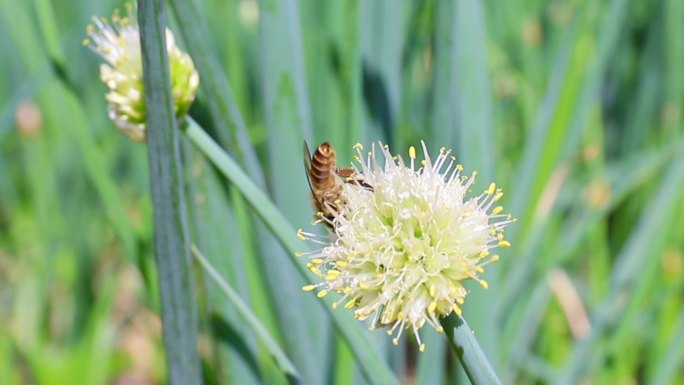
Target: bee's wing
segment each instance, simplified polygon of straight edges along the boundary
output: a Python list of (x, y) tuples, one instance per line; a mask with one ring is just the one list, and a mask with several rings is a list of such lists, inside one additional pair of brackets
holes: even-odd
[(304, 139), (303, 146), (303, 152), (305, 172), (306, 178), (310, 188), (312, 194), (314, 190), (311, 181), (310, 171), (311, 169), (311, 163), (312, 157), (307, 143)]

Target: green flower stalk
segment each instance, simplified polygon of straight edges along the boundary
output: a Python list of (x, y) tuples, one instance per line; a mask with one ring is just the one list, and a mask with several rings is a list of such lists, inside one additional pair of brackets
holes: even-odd
[(503, 207), (495, 204), (504, 194), (492, 183), (481, 195), (467, 199), (476, 172), (470, 177), (462, 176), (462, 166), (457, 164), (450, 151), (442, 148), (433, 163), (423, 142), (424, 160), (417, 165), (415, 148), (409, 148), (409, 164), (390, 153), (388, 148), (381, 143), (364, 156), (361, 145), (356, 146), (358, 154), (353, 180), (341, 181), (343, 189), (332, 219), (323, 219), (333, 230), (332, 241), (327, 241), (319, 235), (300, 230), (297, 236), (323, 245), (321, 249), (301, 254), (310, 257), (309, 269), (324, 281), (303, 287), (305, 291), (317, 290), (317, 296), (322, 297), (332, 290), (343, 295), (332, 305), (355, 309), (355, 317), (360, 320), (372, 319), (371, 329), (386, 326), (396, 345), (406, 329), (414, 334), (421, 351), (425, 349), (418, 332), (426, 323), (443, 333), (439, 319), (455, 312), (460, 315), (462, 305), (468, 292), (462, 283), (469, 279), (477, 280), (485, 289), (489, 284), (480, 277), (486, 264), (496, 261), (500, 257), (490, 254), (492, 248), (511, 246), (504, 238), (504, 228), (513, 221), (510, 214), (502, 214)]
[[(141, 54), (139, 31), (135, 8), (130, 4), (126, 4), (127, 15), (122, 17), (116, 9), (110, 22), (105, 18), (92, 17), (94, 25), (89, 25), (87, 29), (88, 38), (84, 39), (84, 44), (92, 49), (106, 61), (100, 68), (101, 79), (107, 87), (108, 115), (119, 129), (130, 138), (138, 142), (145, 142), (145, 131), (146, 113)], [(199, 83), (199, 76), (189, 55), (181, 51), (176, 45), (173, 33), (167, 28), (166, 33), (166, 44), (169, 62), (174, 109), (177, 119), (183, 120), (194, 100)]]

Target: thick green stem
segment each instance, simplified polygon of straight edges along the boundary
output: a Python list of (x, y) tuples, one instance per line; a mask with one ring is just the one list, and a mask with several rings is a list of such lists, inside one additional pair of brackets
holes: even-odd
[(165, 38), (165, 16), (162, 0), (139, 0), (138, 8), (147, 116), (146, 124), (152, 198), (154, 209), (155, 237), (155, 254), (159, 278), (159, 288), (161, 299), (161, 316), (163, 324), (163, 333), (167, 362), (169, 383), (173, 385), (202, 385), (202, 379), (197, 348), (197, 321), (193, 298), (194, 288), (190, 271), (190, 248), (188, 236), (179, 149), (178, 132), (172, 98)]
[(443, 318), (441, 323), (443, 327), (452, 347), (472, 384), (475, 385), (488, 385), (493, 384), (500, 385), (501, 382), (488, 360), (476, 339), (474, 333), (469, 327), (465, 320), (459, 315), (453, 313), (449, 317)]

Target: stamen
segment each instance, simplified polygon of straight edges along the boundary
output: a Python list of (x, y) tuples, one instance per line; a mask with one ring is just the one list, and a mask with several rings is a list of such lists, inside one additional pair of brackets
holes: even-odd
[(423, 343), (422, 342), (419, 334), (417, 330), (418, 329), (414, 327), (413, 330), (416, 341), (418, 343), (419, 349), (420, 352), (424, 352), (426, 348), (426, 345)]

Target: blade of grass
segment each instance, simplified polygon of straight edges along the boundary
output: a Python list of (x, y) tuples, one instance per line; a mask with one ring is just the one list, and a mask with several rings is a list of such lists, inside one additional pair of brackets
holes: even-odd
[[(517, 171), (517, 187), (513, 192), (510, 207), (511, 211), (522, 219), (517, 227), (512, 228), (508, 236), (514, 241), (519, 233), (524, 236), (531, 226), (535, 205), (551, 173), (559, 162), (575, 152), (590, 110), (597, 102), (607, 63), (615, 46), (621, 29), (626, 21), (627, 0), (613, 0), (608, 5), (606, 10), (597, 24), (599, 28), (597, 45), (594, 51), (589, 47), (591, 28), (582, 29), (580, 33), (574, 26), (569, 31), (567, 41), (572, 48), (573, 53), (565, 59), (566, 50), (562, 49), (555, 68), (561, 73), (554, 74), (544, 103), (535, 121), (528, 144), (525, 148), (522, 161)], [(589, 22), (591, 14), (599, 4), (587, 2), (584, 22)], [(559, 85), (553, 79), (560, 80)]]
[[(276, 255), (268, 251), (271, 244), (276, 242), (266, 229), (251, 212), (249, 205), (236, 189), (230, 189), (230, 198), (235, 211), (236, 220), (238, 226), (237, 233), (243, 245), (244, 270), (237, 270), (234, 274), (244, 271), (248, 282), (251, 302), (252, 307), (262, 321), (269, 329), (272, 336), (278, 337), (281, 342), (283, 330), (278, 328), (277, 314), (273, 308), (271, 295), (263, 267), (265, 257), (269, 258)], [(275, 383), (275, 381), (284, 381), (285, 377), (272, 378), (281, 373), (271, 373), (278, 368), (270, 367), (264, 374), (264, 383)], [(267, 354), (262, 347), (261, 355)], [(258, 239), (259, 245), (255, 245)]]
[(191, 245), (192, 251), (195, 258), (206, 272), (219, 287), (226, 298), (233, 306), (237, 312), (248, 324), (267, 349), (278, 366), (287, 377), (291, 384), (297, 384), (301, 383), (301, 376), (285, 354), (264, 326), (243, 301), (235, 290), (234, 291), (209, 262), (195, 245)]
[[(240, 294), (242, 298), (249, 298), (244, 271), (244, 254), (241, 242), (235, 242), (231, 234), (238, 234), (236, 219), (219, 176), (198, 150), (184, 136), (182, 141), (183, 159), (192, 166), (184, 168), (190, 234), (193, 244), (208, 253), (211, 264), (220, 268), (221, 273)], [(206, 275), (199, 275), (198, 280), (198, 305), (200, 317), (200, 331), (208, 331), (211, 335), (210, 344), (212, 353), (208, 360), (218, 384), (245, 383), (261, 383), (260, 369), (274, 364), (270, 358), (260, 359), (257, 339), (231, 304), (226, 302), (224, 294), (214, 285)]]
[[(577, 214), (569, 219), (563, 232), (564, 236), (558, 239), (558, 245), (554, 248), (559, 251), (553, 255), (552, 260), (542, 266), (532, 266), (535, 260), (539, 242), (547, 237), (548, 228), (545, 221), (541, 221), (531, 230), (530, 235), (520, 247), (518, 266), (513, 267), (508, 274), (501, 299), (502, 306), (501, 310), (504, 314), (508, 312), (533, 274), (538, 273), (543, 274), (542, 268), (547, 270), (566, 262), (583, 243), (588, 231), (599, 221), (614, 209), (639, 187), (644, 185), (649, 179), (654, 178), (673, 157), (677, 153), (677, 149), (684, 145), (684, 140), (677, 140), (664, 148), (642, 152), (614, 164), (608, 165), (605, 172), (596, 176), (594, 180), (609, 183), (611, 194), (610, 201), (598, 209), (586, 206), (579, 209)], [(575, 193), (580, 195), (580, 190)]]
[[(260, 217), (287, 250), (292, 262), (301, 276), (309, 282), (309, 274), (302, 263), (294, 258), (294, 254), (306, 246), (299, 242), (294, 235), (295, 231), (285, 218), (267, 197), (223, 150), (193, 121), (189, 119), (186, 128), (186, 133), (193, 142), (240, 191)], [(345, 339), (356, 358), (369, 382), (375, 384), (394, 384), (399, 383), (380, 355), (376, 346), (372, 344), (368, 336), (360, 327), (357, 321), (353, 320), (348, 314), (333, 310), (331, 305), (333, 301), (331, 298), (324, 298), (319, 303), (325, 308), (338, 331)], [(323, 306), (325, 302), (329, 306)]]
[[(457, 155), (466, 169), (477, 170), (479, 178), (487, 184), (494, 182), (494, 152), (491, 146), (492, 140), (492, 105), (486, 54), (487, 41), (485, 25), (484, 5), (480, 2), (469, 0), (457, 0), (453, 9), (455, 22), (451, 33), (454, 40), (451, 54), (455, 69), (454, 79), (450, 82), (451, 94), (455, 99), (450, 102), (456, 103), (456, 118), (457, 126), (449, 128), (457, 130), (458, 149)], [(487, 266), (486, 277), (491, 277), (489, 290), (472, 290), (464, 306), (464, 311), (477, 328), (478, 338), (483, 349), (493, 366), (498, 367), (497, 341), (499, 340), (497, 313), (495, 306), (498, 295), (499, 284), (497, 279), (499, 268), (497, 263)]]
[(201, 76), (200, 93), (208, 106), (212, 117), (212, 122), (216, 129), (221, 143), (224, 148), (230, 148), (240, 162), (248, 171), (258, 186), (265, 188), (265, 181), (262, 169), (247, 134), (247, 128), (243, 117), (233, 97), (228, 79), (222, 70), (223, 66), (219, 61), (212, 44), (211, 35), (207, 30), (206, 23), (200, 15), (201, 8), (194, 3), (183, 0), (170, 0), (170, 4), (189, 52)]
[(452, 86), (456, 66), (454, 62), (455, 56), (455, 16), (456, 0), (437, 1), (436, 8), (435, 55), (431, 132), (434, 143), (430, 143), (433, 152), (441, 146), (456, 148), (457, 109), (452, 106), (456, 98), (457, 87)]
[(345, 22), (341, 23), (341, 35), (338, 39), (342, 48), (342, 55), (343, 60), (342, 69), (343, 81), (348, 84), (348, 92), (347, 97), (349, 120), (347, 125), (346, 148), (349, 148), (366, 137), (365, 125), (363, 123), (362, 67), (361, 52), (360, 21), (361, 17), (360, 13), (361, 7), (358, 0), (353, 0), (343, 5), (341, 13), (345, 15)]
[(455, 22), (451, 31), (454, 42), (452, 54), (455, 67), (455, 75), (451, 83), (453, 98), (456, 103), (457, 127), (450, 127), (457, 130), (458, 150), (457, 154), (461, 161), (469, 168), (478, 170), (478, 176), (489, 183), (494, 177), (494, 152), (492, 148), (492, 105), (486, 54), (487, 41), (485, 24), (484, 5), (480, 2), (468, 0), (456, 0), (455, 13)]
[(564, 385), (576, 384), (591, 362), (601, 362), (591, 352), (595, 343), (610, 326), (618, 320), (624, 309), (625, 301), (620, 300), (625, 290), (629, 290), (640, 276), (640, 272), (646, 268), (645, 264), (657, 263), (669, 225), (672, 221), (681, 197), (684, 193), (684, 158), (680, 158), (668, 168), (658, 191), (643, 210), (643, 214), (639, 222), (618, 256), (616, 265), (611, 278), (611, 293), (605, 300), (592, 317), (592, 332), (587, 338), (581, 341), (574, 347), (564, 374), (557, 383)]
[(406, 4), (384, 0), (371, 2), (360, 1), (360, 33), (362, 37), (359, 42), (362, 55), (362, 66), (359, 79), (367, 113), (368, 138), (358, 138), (373, 141), (385, 138), (390, 145), (396, 144), (394, 136), (397, 123), (398, 112), (401, 96), (401, 55), (404, 45), (403, 20)]
[(549, 286), (546, 280), (540, 280), (531, 291), (529, 297), (525, 303), (519, 304), (520, 310), (514, 309), (506, 323), (506, 328), (515, 329), (515, 333), (504, 331), (502, 340), (500, 346), (507, 347), (504, 352), (504, 362), (508, 362), (508, 366), (502, 374), (502, 378), (510, 384), (520, 368), (524, 369), (528, 354), (529, 347), (538, 336), (539, 329), (543, 320), (543, 316), (546, 311), (551, 299), (551, 294)]
[(340, 336), (336, 336), (335, 341), (334, 369), (333, 369), (331, 377), (332, 377), (331, 384), (336, 385), (356, 384), (354, 380), (355, 369), (354, 364), (354, 356), (346, 344)]
[(132, 261), (135, 257), (136, 237), (130, 220), (127, 216), (125, 206), (122, 200), (115, 181), (106, 172), (111, 166), (95, 141), (92, 132), (88, 130), (87, 115), (71, 89), (64, 89), (64, 97), (54, 103), (64, 104), (62, 111), (70, 111), (64, 115), (65, 122), (70, 127), (77, 146), (82, 156), (85, 169), (88, 177), (95, 188), (101, 200), (103, 209), (124, 245), (127, 258)]
[[(631, 194), (650, 180), (658, 175), (682, 146), (684, 141), (676, 141), (665, 149), (649, 151), (645, 153), (636, 155), (613, 165), (609, 165), (605, 173), (596, 176), (596, 180), (607, 180), (611, 190), (611, 199), (605, 205), (598, 209), (588, 206), (580, 208), (578, 213), (566, 221), (565, 228), (560, 231), (564, 235), (552, 249), (557, 250), (552, 259), (543, 265), (524, 271), (524, 275), (511, 278), (503, 291), (502, 304), (502, 314), (511, 314), (502, 334), (502, 345), (512, 347), (504, 353), (504, 361), (510, 361), (515, 365), (526, 356), (520, 353), (526, 351), (534, 340), (539, 327), (540, 307), (548, 301), (548, 285), (543, 281), (533, 289), (526, 289), (526, 283), (535, 280), (534, 277), (544, 277), (549, 270), (567, 262), (584, 243), (590, 229), (616, 208)], [(542, 240), (550, 237), (545, 221), (541, 221), (532, 231), (531, 235), (521, 248), (521, 264), (531, 263), (538, 254)], [(516, 309), (521, 307), (520, 298), (530, 298), (518, 317)], [(522, 270), (514, 269), (510, 274), (521, 274)]]
[(145, 93), (147, 138), (148, 144), (151, 192), (154, 209), (155, 235), (155, 255), (158, 269), (164, 344), (167, 358), (168, 377), (171, 385), (202, 385), (201, 369), (197, 348), (197, 320), (194, 302), (194, 287), (190, 267), (190, 248), (187, 229), (182, 175), (179, 150), (179, 136), (173, 104), (165, 35), (165, 16), (163, 2), (159, 0), (145, 1), (139, 0), (138, 8)]
[[(268, 133), (267, 138), (269, 161), (269, 180), (274, 201), (292, 223), (305, 223), (309, 221), (311, 210), (307, 199), (301, 199), (309, 194), (307, 183), (302, 172), (293, 173), (292, 167), (302, 165), (301, 139), (312, 137), (311, 118), (305, 73), (298, 3), (292, 0), (260, 1), (261, 9), (259, 20), (262, 98), (263, 112)], [(300, 296), (300, 287), (305, 284), (288, 263), (282, 249), (274, 245), (269, 253), (270, 263), (264, 263), (263, 268), (268, 278), (267, 282), (279, 315), (278, 319), (282, 330), (288, 330), (283, 335), (286, 349), (302, 373), (304, 381), (311, 384), (324, 383), (329, 361), (330, 329), (325, 321), (325, 315), (308, 297)]]
[(678, 370), (681, 374), (682, 363), (684, 362), (684, 311), (682, 311), (677, 319), (675, 328), (676, 332), (669, 343), (668, 350), (663, 354), (659, 366), (654, 371), (653, 377), (648, 380), (647, 383), (653, 385), (663, 385), (672, 384), (674, 379), (678, 378)]

